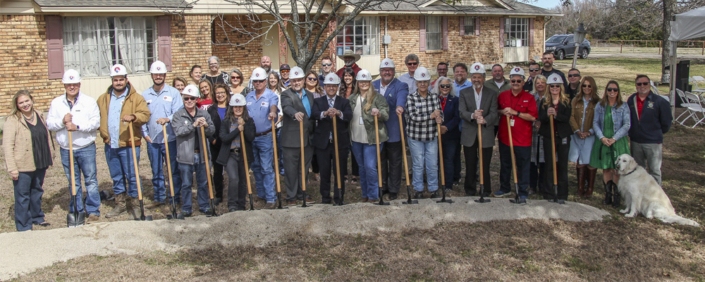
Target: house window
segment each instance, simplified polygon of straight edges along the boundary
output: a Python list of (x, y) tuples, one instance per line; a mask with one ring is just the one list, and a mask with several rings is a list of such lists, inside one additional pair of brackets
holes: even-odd
[(426, 25), (426, 50), (440, 50), (442, 46), (442, 18), (439, 16), (427, 16), (425, 21)]
[(522, 47), (529, 46), (528, 36), (529, 32), (529, 18), (505, 18), (505, 34), (504, 47)]
[(127, 69), (128, 73), (147, 73), (150, 64), (157, 59), (156, 32), (156, 23), (154, 17), (64, 17), (63, 22), (63, 41), (64, 67), (78, 70), (83, 77), (100, 76), (108, 76), (110, 66), (117, 64), (123, 64)]
[(379, 17), (359, 17), (350, 21), (349, 21), (339, 33), (337, 37), (336, 53), (341, 56), (345, 50), (353, 50), (356, 54), (363, 55), (379, 55)]
[(464, 30), (466, 35), (474, 35), (475, 33), (475, 17), (466, 17), (468, 16), (464, 17)]

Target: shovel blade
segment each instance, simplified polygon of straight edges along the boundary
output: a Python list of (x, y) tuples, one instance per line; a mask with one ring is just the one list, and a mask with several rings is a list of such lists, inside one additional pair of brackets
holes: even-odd
[(405, 201), (401, 203), (407, 205), (414, 204), (418, 204), (418, 200), (411, 200), (409, 201)]
[(67, 227), (71, 228), (80, 226), (85, 225), (86, 214), (84, 212), (80, 212), (78, 213), (71, 213), (67, 214)]

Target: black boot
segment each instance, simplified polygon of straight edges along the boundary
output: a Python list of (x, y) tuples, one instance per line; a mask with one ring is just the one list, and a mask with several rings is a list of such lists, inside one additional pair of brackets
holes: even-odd
[(612, 206), (615, 208), (619, 208), (620, 206), (621, 198), (621, 194), (620, 194), (616, 185), (614, 182), (610, 181), (612, 189), (613, 189), (613, 199)]
[(603, 204), (607, 205), (611, 205), (612, 203), (612, 199), (613, 195), (612, 190), (612, 181), (610, 181), (606, 183), (603, 182), (605, 189), (605, 198), (603, 202)]

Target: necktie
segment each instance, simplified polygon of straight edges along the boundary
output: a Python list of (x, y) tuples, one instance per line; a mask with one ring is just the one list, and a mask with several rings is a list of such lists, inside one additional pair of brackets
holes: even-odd
[[(334, 103), (334, 99), (328, 98), (328, 102), (329, 108), (333, 108)], [(330, 132), (329, 135), (329, 140), (332, 140), (333, 139), (332, 132)]]

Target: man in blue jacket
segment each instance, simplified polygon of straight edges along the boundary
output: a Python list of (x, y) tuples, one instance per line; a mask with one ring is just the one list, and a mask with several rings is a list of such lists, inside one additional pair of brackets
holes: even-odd
[(383, 147), (381, 152), (382, 186), (383, 194), (389, 194), (389, 200), (395, 200), (397, 196), (401, 182), (401, 173), (403, 168), (402, 159), (403, 154), (401, 140), (401, 132), (399, 126), (399, 115), (403, 114), (409, 91), (407, 84), (395, 78), (395, 66), (393, 60), (386, 58), (381, 61), (380, 68), (380, 74), (381, 78), (373, 82), (373, 86), (377, 92), (384, 96), (390, 108), (389, 118), (385, 123), (389, 137), (389, 139)]
[(631, 143), (631, 153), (637, 163), (648, 170), (649, 174), (653, 176), (660, 186), (662, 182), (661, 175), (662, 153), (663, 134), (667, 133), (671, 126), (673, 118), (670, 109), (670, 105), (668, 101), (658, 95), (651, 92), (650, 80), (648, 76), (644, 75), (637, 75), (635, 82), (637, 92), (633, 94), (629, 97), (627, 102), (630, 109), (631, 126), (629, 131), (629, 135)]

